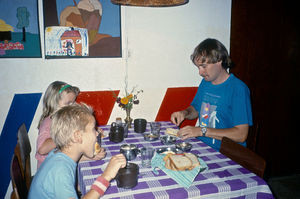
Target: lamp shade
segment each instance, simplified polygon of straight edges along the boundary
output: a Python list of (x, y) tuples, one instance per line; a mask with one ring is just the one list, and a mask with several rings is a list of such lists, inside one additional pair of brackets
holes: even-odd
[(189, 1), (187, 0), (111, 0), (112, 3), (117, 4), (129, 6), (136, 6), (153, 7), (159, 7), (176, 6), (185, 4)]

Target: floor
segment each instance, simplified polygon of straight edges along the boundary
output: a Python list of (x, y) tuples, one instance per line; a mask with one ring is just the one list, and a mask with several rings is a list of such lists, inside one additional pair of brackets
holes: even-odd
[(300, 174), (296, 174), (294, 175), (279, 177), (273, 177), (268, 180), (268, 183), (276, 199), (294, 199), (298, 198), (300, 199)]

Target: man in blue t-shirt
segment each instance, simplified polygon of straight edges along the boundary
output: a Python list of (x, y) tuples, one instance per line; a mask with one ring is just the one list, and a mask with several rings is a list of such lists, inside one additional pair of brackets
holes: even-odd
[(252, 123), (252, 115), (249, 89), (244, 83), (232, 74), (228, 74), (228, 70), (233, 66), (225, 47), (222, 43), (215, 39), (206, 39), (199, 44), (195, 49), (193, 54), (191, 55), (191, 59), (198, 69), (200, 75), (203, 79), (199, 86), (198, 90), (190, 106), (184, 110), (175, 112), (171, 115), (171, 121), (178, 126), (180, 125), (183, 120), (199, 118), (200, 127), (188, 126), (183, 127), (177, 134), (184, 140), (191, 137), (196, 137), (217, 150), (219, 151), (222, 137), (227, 137), (245, 146), (247, 146), (245, 142), (248, 135), (248, 130)]

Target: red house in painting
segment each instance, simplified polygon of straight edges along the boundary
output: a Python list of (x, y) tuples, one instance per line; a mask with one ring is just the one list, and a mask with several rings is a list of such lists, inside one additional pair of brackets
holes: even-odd
[(71, 30), (68, 30), (63, 33), (60, 39), (61, 41), (61, 43), (62, 49), (65, 55), (74, 56), (82, 56), (82, 40), (80, 32), (78, 30), (74, 30), (72, 27)]

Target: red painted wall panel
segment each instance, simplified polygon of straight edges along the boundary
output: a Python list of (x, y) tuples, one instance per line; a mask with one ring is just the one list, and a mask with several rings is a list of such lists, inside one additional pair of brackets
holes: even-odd
[[(188, 107), (192, 101), (197, 91), (198, 87), (179, 87), (177, 88), (168, 88), (161, 105), (157, 115), (155, 121), (170, 121), (171, 114), (176, 111), (182, 110)], [(193, 119), (195, 120), (185, 120), (179, 127), (183, 127), (187, 125), (195, 125), (197, 121), (197, 119)]]
[(109, 119), (116, 100), (113, 94), (113, 92), (118, 96), (119, 92), (119, 90), (115, 90), (117, 91), (81, 91), (76, 100), (78, 102), (82, 102), (87, 104), (93, 107), (96, 120), (97, 120), (98, 125), (106, 125)]

